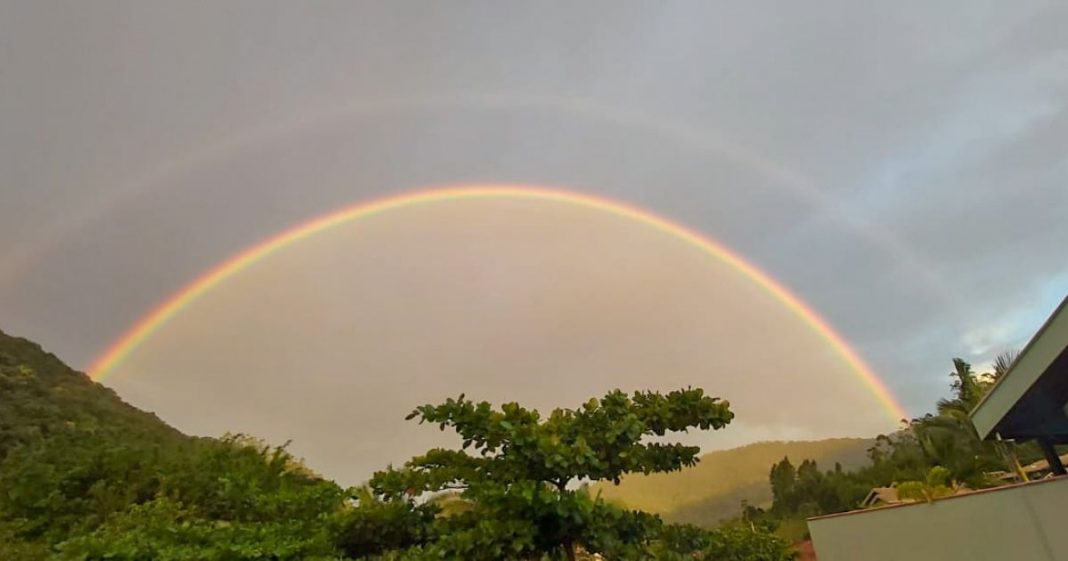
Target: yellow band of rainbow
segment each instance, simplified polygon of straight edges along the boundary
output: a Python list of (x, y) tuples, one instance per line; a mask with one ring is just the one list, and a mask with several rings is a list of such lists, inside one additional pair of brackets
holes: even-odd
[(649, 226), (683, 241), (730, 266), (765, 290), (794, 313), (829, 344), (835, 351), (873, 392), (895, 423), (908, 417), (906, 412), (882, 381), (842, 337), (828, 323), (791, 291), (737, 254), (692, 230), (667, 220), (651, 212), (604, 198), (551, 188), (519, 185), (475, 185), (444, 187), (417, 191), (357, 204), (313, 219), (286, 230), (256, 245), (244, 250), (207, 272), (159, 305), (130, 328), (91, 364), (88, 370), (89, 377), (98, 381), (102, 380), (143, 342), (171, 319), (209, 290), (275, 252), (309, 237), (354, 220), (419, 205), (475, 199), (502, 198), (558, 202), (605, 212)]

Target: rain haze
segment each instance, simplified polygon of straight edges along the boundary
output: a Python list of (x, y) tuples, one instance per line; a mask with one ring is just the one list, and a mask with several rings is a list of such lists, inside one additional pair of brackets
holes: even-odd
[[(999, 352), (1021, 346), (1068, 289), (1068, 8), (1060, 2), (901, 3), (866, 6), (851, 2), (656, 3), (276, 3), (2, 2), (0, 19), (0, 330), (35, 340), (83, 371), (159, 304), (235, 255), (307, 221), (360, 203), (443, 186), (520, 185), (558, 189), (626, 204), (689, 229), (741, 256), (808, 304), (862, 357), (909, 414), (920, 415), (947, 391), (953, 356), (984, 366)], [(728, 430), (692, 437), (712, 449), (758, 440), (875, 434), (895, 427), (892, 411), (819, 330), (736, 267), (649, 225), (562, 202), (493, 197), (406, 207), (346, 222), (273, 252), (189, 302), (102, 378), (126, 400), (195, 435), (242, 430), (278, 443), (288, 439), (313, 468), (350, 483), (442, 440), (436, 430), (403, 423), (413, 405), (457, 395), (571, 407), (607, 389), (703, 387), (735, 404), (739, 419)]]

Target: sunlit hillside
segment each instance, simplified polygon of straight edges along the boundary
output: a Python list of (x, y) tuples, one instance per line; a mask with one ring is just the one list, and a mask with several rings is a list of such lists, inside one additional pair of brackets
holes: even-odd
[(872, 444), (873, 440), (857, 438), (843, 438), (816, 441), (760, 442), (733, 449), (713, 452), (704, 455), (698, 465), (680, 472), (648, 475), (637, 475), (625, 478), (620, 485), (602, 484), (595, 487), (605, 498), (623, 503), (630, 507), (657, 513), (672, 522), (687, 522), (710, 527), (718, 521), (739, 514), (742, 500), (757, 506), (770, 502), (771, 494), (768, 478), (769, 468), (784, 457), (789, 457), (796, 465), (805, 459), (813, 459), (822, 467), (831, 469), (837, 461), (845, 469), (857, 468), (866, 461), (866, 451)]

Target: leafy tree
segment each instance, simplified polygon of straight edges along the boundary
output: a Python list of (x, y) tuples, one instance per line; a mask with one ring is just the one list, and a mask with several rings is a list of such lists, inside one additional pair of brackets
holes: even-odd
[(240, 436), (222, 439), (189, 439), (173, 448), (135, 441), (128, 443), (73, 432), (59, 433), (35, 445), (18, 447), (0, 466), (0, 534), (7, 533), (13, 543), (25, 544), (19, 554), (1, 558), (32, 558), (28, 551), (58, 551), (64, 559), (93, 560), (190, 559), (219, 560), (301, 559), (334, 554), (344, 497), (338, 486), (315, 477), (281, 447), (272, 448)]
[(343, 490), (335, 484), (324, 480), (309, 470), (286, 450), (286, 446), (272, 447), (243, 435), (227, 435), (222, 440), (200, 439), (185, 449), (181, 455), (164, 466), (160, 479), (160, 493), (192, 507), (199, 516), (214, 520), (256, 522), (288, 519), (312, 521), (339, 508), (344, 498)]
[(727, 525), (712, 531), (710, 544), (703, 551), (702, 559), (721, 561), (788, 561), (797, 557), (787, 542), (776, 538), (765, 529), (759, 529), (751, 526), (737, 525)]
[(369, 488), (363, 487), (353, 491), (357, 502), (354, 508), (345, 510), (339, 517), (335, 541), (340, 549), (348, 556), (358, 558), (381, 555), (391, 551), (407, 549), (424, 545), (432, 539), (435, 531), (433, 524), (436, 517), (442, 510), (437, 500), (417, 505), (408, 497), (382, 500), (374, 495)]
[(922, 500), (930, 501), (936, 498), (949, 496), (955, 493), (958, 486), (952, 479), (951, 473), (946, 467), (936, 466), (930, 469), (925, 480), (921, 481), (909, 481), (901, 482), (898, 486), (898, 496), (903, 499)]
[(538, 412), (509, 402), (496, 411), (488, 402), (476, 403), (461, 396), (439, 405), (421, 405), (407, 418), (453, 428), (463, 441), (463, 450), (434, 449), (409, 461), (402, 469), (376, 473), (370, 484), (386, 500), (456, 489), (475, 506), (473, 510), (443, 519), (440, 539), (424, 548), (432, 555), (470, 559), (513, 559), (563, 555), (574, 561), (579, 544), (589, 550), (643, 548), (651, 538), (655, 520), (637, 513), (628, 513), (570, 485), (581, 480), (608, 480), (618, 483), (625, 474), (673, 471), (696, 463), (699, 448), (678, 443), (649, 442), (645, 439), (694, 428), (719, 430), (733, 419), (728, 403), (705, 395), (701, 389), (685, 389), (668, 393), (636, 392), (631, 396), (616, 390), (599, 399), (591, 399), (579, 409), (556, 409), (544, 420)]
[(666, 525), (652, 548), (653, 558), (662, 561), (689, 561), (695, 559), (713, 561), (789, 561), (797, 557), (786, 541), (778, 538), (771, 533), (772, 528), (765, 523), (742, 523), (726, 524), (715, 530), (708, 530), (690, 525)]
[(108, 438), (71, 432), (56, 434), (34, 446), (22, 446), (12, 452), (0, 466), (0, 518), (20, 538), (55, 543), (70, 534), (88, 530), (102, 523), (108, 516), (133, 504), (151, 499), (159, 490), (158, 465), (164, 452), (159, 448), (148, 444), (134, 442), (124, 445)]
[(173, 499), (162, 497), (132, 507), (113, 517), (91, 533), (75, 537), (59, 545), (60, 559), (84, 561), (137, 561), (150, 559), (156, 561), (230, 561), (245, 560), (268, 561), (324, 560), (338, 558), (331, 537), (325, 527), (316, 527), (315, 522), (281, 518), (276, 520), (257, 522), (227, 521), (207, 519)]
[(796, 470), (788, 457), (784, 457), (782, 461), (772, 466), (769, 477), (773, 498), (773, 504), (777, 505), (780, 510), (793, 511), (797, 506), (794, 502), (795, 495), (794, 491), (797, 481), (797, 477)]

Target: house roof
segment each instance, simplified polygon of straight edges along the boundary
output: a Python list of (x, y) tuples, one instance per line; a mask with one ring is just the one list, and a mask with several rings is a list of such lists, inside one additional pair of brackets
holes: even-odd
[(887, 504), (895, 504), (901, 502), (895, 485), (890, 487), (879, 487), (873, 488), (862, 502), (860, 506), (867, 507), (874, 506), (881, 502)]
[(1013, 364), (971, 413), (971, 419), (981, 437), (987, 438), (996, 433), (1011, 439), (1049, 438), (1055, 442), (1068, 443), (1068, 414), (1064, 411), (1068, 399), (1068, 297), (1066, 297), (1024, 349)]
[(955, 500), (991, 493), (997, 493), (1022, 489), (1026, 487), (1051, 484), (1065, 481), (1068, 476), (1061, 476), (1000, 486), (984, 489), (973, 490), (969, 489), (964, 492), (958, 492), (952, 495), (941, 497), (935, 497), (928, 501), (905, 501), (876, 508), (860, 509), (811, 517), (806, 519), (809, 523), (820, 520), (849, 516), (863, 515), (874, 512), (892, 509), (914, 507), (936, 502)]

